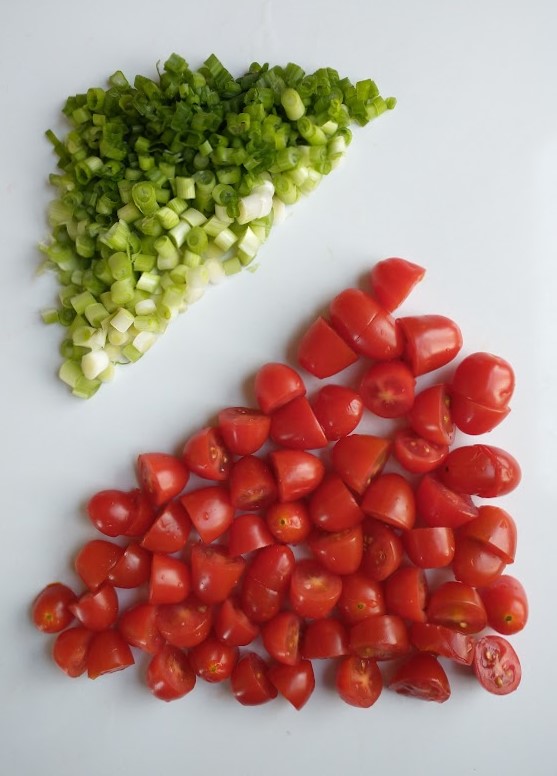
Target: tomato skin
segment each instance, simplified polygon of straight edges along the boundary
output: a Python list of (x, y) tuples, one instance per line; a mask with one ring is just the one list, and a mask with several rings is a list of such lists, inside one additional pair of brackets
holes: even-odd
[(458, 493), (474, 495), (484, 498), (491, 498), (508, 494), (517, 487), (521, 479), (521, 469), (516, 459), (503, 449), (487, 445), (478, 444), (461, 446), (452, 450), (445, 460), (440, 470), (440, 478), (445, 485)]
[(154, 506), (159, 507), (180, 494), (187, 484), (189, 477), (189, 471), (181, 459), (175, 456), (164, 453), (149, 453), (139, 455), (137, 460), (138, 476), (141, 487), (149, 496)]
[(455, 370), (451, 385), (451, 394), (460, 396), (486, 408), (494, 410), (506, 410), (514, 391), (515, 383), (515, 376), (511, 365), (505, 360), (495, 355), (484, 352), (477, 352), (471, 354), (462, 360)]
[(299, 544), (305, 541), (309, 535), (312, 529), (312, 523), (310, 518), (308, 509), (304, 502), (300, 500), (294, 501), (278, 502), (270, 506), (266, 512), (265, 519), (270, 533), (274, 536), (277, 541), (288, 544)]
[(213, 619), (213, 611), (212, 607), (199, 601), (194, 595), (190, 595), (185, 601), (175, 604), (162, 605), (157, 608), (156, 619), (157, 628), (165, 640), (173, 646), (184, 649), (193, 647), (205, 640), (208, 636), (211, 630)]
[(361, 508), (365, 514), (399, 529), (408, 530), (413, 527), (416, 517), (416, 508), (413, 488), (404, 477), (396, 473), (383, 473), (372, 480), (365, 492), (361, 504)]
[(328, 441), (319, 423), (308, 400), (304, 395), (297, 398), (275, 411), (271, 417), (270, 437), (274, 443), (288, 449), (301, 450), (307, 450), (327, 447)]
[(219, 683), (229, 678), (238, 659), (238, 652), (237, 648), (226, 644), (214, 637), (210, 637), (191, 649), (189, 655), (190, 664), (196, 675), (209, 683)]
[(203, 542), (210, 544), (225, 533), (232, 523), (234, 515), (234, 508), (230, 500), (228, 491), (224, 486), (216, 485), (189, 491), (181, 497), (181, 502)]
[(232, 458), (225, 446), (219, 429), (211, 426), (200, 429), (186, 441), (182, 451), (182, 457), (188, 469), (193, 473), (202, 478), (218, 482), (227, 480), (232, 462)]
[(411, 562), (416, 566), (423, 569), (441, 568), (450, 565), (454, 557), (455, 551), (455, 539), (453, 530), (448, 527), (418, 527), (404, 533), (402, 537), (404, 548)]
[(338, 601), (342, 590), (342, 581), (340, 577), (324, 568), (320, 563), (311, 559), (302, 559), (297, 562), (292, 574), (290, 586), (290, 602), (293, 610), (302, 617), (318, 619), (328, 616)]
[(487, 621), (487, 615), (482, 601), (476, 590), (471, 586), (458, 581), (447, 581), (432, 592), (427, 609), (427, 616), (429, 621), (465, 633), (478, 633), (486, 627)]
[(295, 665), (287, 665), (278, 663), (271, 666), (268, 672), (268, 678), (278, 691), (296, 710), (300, 710), (308, 701), (315, 688), (315, 678), (311, 661), (302, 659)]
[(189, 567), (177, 558), (158, 553), (152, 555), (151, 571), (149, 583), (148, 603), (153, 604), (176, 604), (185, 600), (191, 591), (191, 573)]
[(417, 434), (428, 441), (438, 445), (451, 445), (454, 440), (455, 432), (455, 425), (451, 416), (451, 401), (449, 397), (448, 385), (441, 383), (429, 387), (416, 394), (413, 405), (408, 412), (408, 423)]
[(329, 618), (313, 620), (307, 626), (304, 632), (301, 647), (301, 656), (306, 659), (328, 659), (348, 655), (348, 635), (345, 626), (337, 618), (329, 617)]
[(275, 686), (270, 681), (268, 677), (269, 668), (266, 662), (256, 653), (249, 652), (240, 657), (230, 676), (232, 693), (237, 701), (243, 705), (250, 706), (259, 705), (276, 698), (278, 692)]
[(187, 654), (180, 649), (167, 643), (157, 654), (153, 656), (148, 666), (146, 676), (146, 684), (153, 695), (161, 700), (169, 702), (183, 697), (193, 690), (196, 683), (196, 676), (190, 664)]
[(241, 605), (244, 612), (251, 622), (259, 625), (270, 620), (280, 612), (284, 595), (282, 591), (274, 590), (251, 576), (248, 571), (243, 581), (241, 592)]
[(136, 543), (130, 543), (124, 550), (118, 561), (110, 570), (107, 577), (108, 581), (117, 588), (135, 588), (145, 583), (149, 580), (151, 571), (151, 553)]
[(255, 398), (263, 413), (270, 414), (293, 399), (305, 395), (306, 389), (302, 379), (296, 371), (286, 364), (274, 362), (269, 362), (261, 367), (256, 374), (254, 384)]
[(342, 531), (333, 533), (329, 532), (315, 531), (310, 537), (308, 544), (313, 555), (327, 570), (335, 574), (342, 575), (355, 573), (361, 564), (363, 553), (363, 535), (361, 526), (357, 525)]
[(87, 656), (87, 670), (88, 678), (95, 679), (102, 675), (122, 670), (134, 664), (135, 662), (132, 652), (128, 644), (118, 630), (108, 629), (95, 633), (90, 643)]
[(427, 581), (423, 570), (413, 566), (404, 566), (395, 571), (389, 578), (385, 580), (384, 589), (386, 610), (391, 614), (395, 614), (407, 620), (414, 622), (422, 622), (426, 621), (425, 609), (428, 592)]
[(343, 622), (348, 625), (352, 625), (374, 615), (380, 615), (386, 613), (383, 589), (381, 583), (371, 579), (360, 571), (352, 574), (343, 576), (342, 581), (342, 592), (337, 604), (339, 615)]
[(86, 508), (89, 519), (100, 532), (110, 537), (116, 537), (124, 534), (132, 522), (136, 505), (133, 494), (115, 489), (110, 489), (97, 492), (89, 499)]
[(238, 647), (250, 644), (259, 634), (259, 626), (251, 621), (235, 600), (236, 599), (229, 598), (221, 604), (215, 617), (214, 626), (214, 633), (223, 643)]
[(423, 524), (430, 527), (447, 527), (455, 529), (477, 518), (479, 512), (469, 495), (456, 493), (442, 483), (434, 476), (426, 474), (421, 479), (415, 491), (416, 510)]
[(157, 607), (150, 604), (141, 603), (133, 606), (122, 613), (118, 622), (118, 629), (128, 644), (138, 648), (147, 653), (152, 655), (157, 653), (163, 646), (165, 642), (158, 630), (157, 625)]
[(226, 447), (231, 453), (242, 456), (251, 455), (261, 448), (269, 436), (270, 426), (270, 418), (262, 412), (250, 408), (240, 407), (230, 407), (218, 412), (218, 422), (221, 435)]
[(235, 462), (232, 467), (229, 482), (229, 488), (230, 502), (234, 508), (244, 511), (253, 511), (266, 508), (277, 499), (277, 487), (271, 469), (262, 459), (252, 455), (246, 455)]
[(502, 636), (488, 635), (477, 639), (475, 646), (473, 665), (475, 673), (482, 686), (490, 692), (497, 695), (504, 695), (516, 690), (520, 683), (522, 674), (519, 658), (510, 643)]
[(510, 412), (510, 408), (496, 409), (485, 407), (475, 402), (456, 393), (453, 392), (451, 402), (451, 414), (454, 422), (457, 428), (467, 434), (472, 435), (479, 435), (491, 431), (495, 428), (507, 417)]
[(419, 653), (410, 657), (398, 667), (388, 684), (389, 688), (400, 694), (412, 696), (427, 701), (442, 703), (448, 700), (451, 694), (449, 680), (443, 668), (435, 656), (425, 653)]
[(408, 361), (415, 376), (419, 376), (435, 370), (449, 363), (454, 359), (460, 350), (463, 343), (461, 331), (455, 322), (448, 318), (440, 315), (424, 315), (398, 318), (397, 322), (402, 330), (406, 341), (404, 353), (404, 358)]
[(382, 522), (368, 518), (362, 523), (364, 547), (364, 551), (360, 570), (372, 580), (381, 582), (391, 575), (401, 564), (403, 555), (403, 547), (401, 539), (392, 529)]
[(375, 660), (353, 656), (349, 656), (342, 659), (337, 668), (335, 683), (338, 694), (345, 703), (360, 708), (369, 708), (378, 700), (383, 688), (383, 678)]
[(378, 615), (366, 619), (352, 626), (349, 633), (349, 647), (351, 652), (361, 658), (372, 658), (376, 660), (388, 660), (402, 656), (409, 652), (410, 646), (407, 627), (400, 616), (392, 614)]
[(361, 397), (356, 391), (344, 386), (329, 384), (322, 387), (312, 401), (311, 405), (319, 423), (323, 429), (328, 440), (335, 441), (353, 432), (361, 420), (363, 413), (363, 402)]
[(519, 580), (510, 575), (502, 575), (486, 587), (482, 587), (478, 591), (486, 609), (488, 624), (492, 629), (503, 635), (512, 635), (522, 630), (527, 623), (529, 610), (526, 592)]
[(156, 515), (156, 511), (149, 498), (145, 492), (138, 487), (129, 492), (133, 504), (131, 521), (128, 524), (122, 535), (129, 537), (142, 537), (153, 523)]
[(265, 522), (259, 515), (251, 514), (243, 514), (237, 516), (232, 523), (228, 533), (228, 548), (229, 554), (233, 557), (249, 553), (274, 543), (274, 539)]
[(438, 624), (413, 622), (410, 627), (410, 639), (413, 646), (420, 651), (448, 658), (463, 665), (472, 665), (474, 650), (474, 640), (472, 636), (459, 632)]
[(142, 547), (153, 552), (173, 553), (178, 552), (185, 547), (191, 531), (191, 522), (185, 510), (179, 501), (171, 501), (160, 510), (152, 524), (143, 537), (141, 543)]
[(335, 474), (329, 474), (312, 494), (309, 504), (309, 513), (312, 523), (317, 527), (325, 531), (336, 532), (352, 528), (362, 522), (364, 514), (353, 495), (340, 477)]
[(247, 571), (247, 576), (266, 586), (270, 589), (283, 594), (288, 588), (295, 565), (295, 558), (291, 549), (284, 545), (274, 544), (259, 551), (253, 560)]
[(116, 622), (118, 615), (118, 598), (113, 586), (109, 583), (105, 581), (97, 590), (84, 593), (78, 600), (68, 605), (69, 609), (82, 625), (93, 631), (102, 631), (108, 629)]
[(372, 294), (382, 307), (390, 313), (401, 305), (408, 296), (417, 283), (421, 281), (425, 274), (425, 268), (401, 258), (392, 257), (380, 261), (373, 266), (369, 276)]
[(37, 595), (32, 606), (32, 620), (36, 628), (44, 633), (57, 633), (65, 629), (74, 620), (74, 615), (70, 607), (77, 603), (77, 596), (69, 587), (61, 583), (57, 582), (48, 585)]
[(393, 317), (378, 304), (376, 300), (358, 289), (349, 288), (343, 291), (332, 300), (329, 309), (332, 326), (351, 348), (357, 352), (372, 359), (383, 360), (389, 360), (399, 357), (402, 351), (403, 344), (399, 329)]
[(410, 411), (414, 401), (415, 379), (408, 366), (399, 360), (392, 360), (387, 362), (378, 362), (369, 367), (360, 381), (359, 391), (366, 408), (378, 416), (384, 418), (396, 418), (401, 417)]
[(59, 668), (71, 678), (75, 678), (84, 674), (87, 669), (87, 660), (89, 648), (94, 632), (82, 626), (76, 626), (67, 629), (59, 633), (56, 638), (53, 645), (52, 656), (54, 661)]
[(75, 570), (87, 587), (91, 590), (95, 590), (107, 579), (109, 572), (118, 561), (123, 553), (123, 549), (119, 545), (103, 540), (92, 540), (83, 545), (75, 558), (74, 563)]
[(218, 546), (209, 546), (199, 543), (192, 546), (190, 563), (192, 587), (193, 592), (202, 603), (209, 604), (221, 603), (228, 598), (239, 581), (245, 569), (246, 563), (242, 557), (230, 557), (227, 553), (225, 548)]
[(505, 562), (498, 556), (490, 551), (483, 545), (475, 541), (458, 537), (456, 544), (456, 549), (452, 564), (453, 572), (456, 580), (475, 587), (488, 585), (500, 576), (505, 568)]
[(316, 456), (303, 450), (277, 450), (270, 453), (270, 462), (275, 474), (280, 502), (287, 502), (295, 501), (308, 495), (317, 487), (324, 477), (325, 469), (323, 462)]
[(358, 360), (358, 355), (323, 317), (318, 317), (305, 332), (298, 345), (297, 358), (299, 364), (315, 377), (322, 379), (339, 373)]
[(283, 611), (262, 625), (261, 632), (263, 644), (270, 657), (279, 662), (288, 665), (294, 665), (300, 661), (300, 644), (302, 620), (295, 612)]
[(373, 477), (377, 475), (383, 468), (387, 460), (391, 446), (391, 440), (371, 435), (357, 434), (352, 434), (338, 440), (332, 450), (331, 459), (332, 467), (350, 489), (362, 496)]
[(393, 451), (394, 456), (404, 469), (412, 473), (421, 474), (432, 471), (440, 466), (446, 458), (449, 452), (449, 445), (438, 445), (424, 439), (408, 428), (402, 428), (395, 433)]

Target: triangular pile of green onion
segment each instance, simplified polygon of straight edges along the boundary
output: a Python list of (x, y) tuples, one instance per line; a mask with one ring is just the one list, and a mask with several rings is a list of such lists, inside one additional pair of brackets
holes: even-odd
[(350, 123), (364, 125), (396, 104), (393, 98), (383, 99), (372, 79), (353, 83), (328, 67), (307, 75), (297, 64), (271, 67), (254, 63), (244, 75), (235, 79), (213, 54), (194, 72), (182, 57), (172, 53), (155, 80), (138, 75), (131, 85), (121, 71), (110, 76), (107, 89), (95, 88), (67, 99), (63, 112), (73, 127), (62, 141), (50, 130), (46, 133), (58, 155), (60, 172), (49, 176), (58, 193), (48, 210), (52, 238), (42, 247), (46, 265), (56, 271), (60, 285), (58, 307), (43, 311), (43, 321), (65, 326), (59, 375), (77, 397), (88, 398), (113, 376), (115, 364), (136, 362), (165, 330), (169, 322), (203, 294), (205, 287), (249, 265), (286, 207), (311, 191), (340, 161), (351, 139)]

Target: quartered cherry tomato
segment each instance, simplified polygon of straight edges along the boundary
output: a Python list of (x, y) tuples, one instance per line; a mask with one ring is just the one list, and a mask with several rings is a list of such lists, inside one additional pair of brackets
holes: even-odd
[(369, 708), (377, 701), (383, 688), (383, 678), (375, 660), (353, 656), (349, 656), (342, 659), (337, 668), (336, 675), (336, 690), (343, 701), (350, 705), (361, 708)]
[(408, 361), (415, 376), (422, 375), (435, 370), (451, 362), (461, 349), (463, 341), (461, 331), (455, 322), (448, 318), (440, 315), (424, 315), (420, 316), (410, 316), (397, 319), (397, 323), (401, 328), (405, 339), (404, 358)]
[(299, 342), (297, 356), (299, 364), (316, 377), (323, 378), (337, 374), (358, 360), (358, 355), (323, 317), (318, 317), (306, 331)]
[(274, 539), (265, 521), (261, 516), (254, 514), (241, 514), (236, 517), (232, 523), (228, 532), (228, 550), (231, 556), (243, 555), (257, 550), (274, 543)]
[(210, 683), (217, 683), (222, 682), (229, 678), (238, 659), (238, 652), (237, 648), (225, 643), (214, 637), (209, 636), (206, 640), (192, 648), (188, 653), (190, 665), (197, 676)]
[(510, 412), (508, 405), (514, 391), (515, 379), (513, 370), (509, 363), (500, 357), (484, 352), (477, 352), (466, 357), (458, 366), (454, 374), (451, 387), (453, 417), (458, 428), (466, 433), (474, 435), (492, 431)]
[(370, 658), (377, 660), (387, 660), (401, 657), (410, 651), (410, 644), (407, 627), (404, 621), (400, 616), (393, 614), (384, 614), (370, 617), (352, 626), (349, 633), (349, 641), (350, 651), (359, 657)]
[(234, 515), (234, 507), (231, 502), (228, 490), (223, 486), (217, 485), (196, 489), (185, 493), (181, 498), (181, 502), (201, 538), (205, 543), (209, 544), (224, 534), (232, 522)]
[(398, 357), (402, 354), (403, 341), (398, 327), (393, 317), (377, 303), (375, 299), (362, 291), (358, 289), (351, 288), (341, 292), (332, 301), (329, 309), (332, 325), (349, 346), (359, 353), (372, 359), (383, 360), (390, 360)]
[(52, 656), (54, 661), (59, 668), (70, 677), (74, 678), (82, 675), (86, 672), (89, 648), (94, 632), (82, 626), (76, 626), (67, 629), (59, 633), (56, 638), (53, 645)]
[(246, 455), (234, 462), (230, 473), (229, 484), (229, 490), (230, 502), (235, 509), (246, 511), (254, 511), (268, 507), (276, 500), (277, 492), (277, 486), (270, 467), (265, 461), (255, 455)]
[(124, 611), (119, 618), (118, 629), (127, 642), (132, 646), (136, 647), (149, 654), (154, 655), (161, 649), (165, 642), (157, 627), (157, 606), (145, 603), (139, 603)]
[(287, 665), (279, 663), (273, 665), (269, 668), (268, 675), (269, 680), (283, 697), (297, 710), (300, 710), (308, 701), (315, 688), (315, 678), (312, 665), (309, 660), (302, 659), (294, 665)]
[(155, 553), (152, 558), (148, 600), (152, 604), (173, 604), (181, 602), (189, 595), (191, 588), (191, 574), (189, 566), (177, 558), (165, 554)]
[(306, 504), (301, 500), (277, 502), (268, 508), (265, 515), (266, 523), (270, 532), (278, 542), (295, 545), (304, 542), (312, 531), (312, 524)]
[(410, 428), (398, 429), (394, 437), (393, 452), (394, 456), (404, 469), (412, 473), (421, 474), (433, 471), (441, 465), (449, 453), (449, 445), (439, 445), (422, 438)]
[(410, 625), (410, 639), (413, 646), (420, 651), (429, 653), (450, 659), (464, 665), (471, 665), (474, 652), (474, 640), (472, 636), (465, 634), (439, 624), (415, 622)]
[(416, 516), (416, 509), (414, 492), (408, 481), (401, 475), (389, 472), (381, 474), (371, 481), (363, 496), (361, 507), (364, 513), (380, 521), (397, 528), (408, 530), (413, 527)]
[(118, 588), (135, 588), (148, 582), (151, 573), (152, 557), (151, 553), (140, 545), (136, 543), (130, 543), (124, 550), (116, 564), (112, 567), (108, 573), (107, 579), (113, 585)]
[(427, 615), (430, 622), (442, 625), (464, 633), (477, 633), (484, 629), (487, 623), (487, 615), (483, 602), (474, 587), (458, 581), (446, 581), (432, 592), (427, 609)]
[(259, 634), (259, 626), (251, 621), (235, 599), (229, 598), (221, 604), (215, 617), (214, 624), (214, 631), (216, 636), (224, 643), (234, 646), (246, 646), (255, 640)]
[(401, 305), (408, 296), (417, 283), (421, 281), (425, 274), (425, 268), (404, 259), (393, 257), (377, 262), (373, 267), (369, 276), (372, 294), (384, 309), (391, 312)]
[(455, 578), (457, 580), (476, 587), (488, 585), (500, 576), (505, 568), (505, 562), (497, 555), (492, 552), (485, 546), (473, 540), (459, 537), (456, 542), (455, 554), (452, 563), (452, 567)]
[(443, 703), (449, 699), (451, 692), (448, 678), (443, 668), (435, 656), (423, 653), (411, 656), (398, 666), (394, 674), (389, 681), (388, 687), (399, 694), (412, 696), (423, 700)]
[(427, 569), (447, 567), (452, 562), (455, 552), (455, 541), (453, 529), (447, 527), (416, 527), (403, 533), (402, 539), (406, 553), (413, 564), (420, 568)]
[(326, 447), (328, 442), (324, 432), (317, 419), (309, 402), (305, 396), (300, 396), (277, 410), (271, 415), (270, 437), (276, 444), (289, 449), (300, 450), (308, 450)]
[(185, 547), (191, 530), (191, 522), (182, 504), (178, 501), (174, 500), (165, 505), (157, 514), (149, 529), (145, 533), (141, 542), (142, 547), (153, 552), (160, 552), (173, 553), (178, 552)]
[(248, 652), (241, 657), (236, 664), (230, 677), (232, 693), (237, 701), (243, 705), (250, 706), (259, 705), (276, 698), (278, 692), (275, 686), (269, 679), (269, 666), (256, 652)]
[(218, 419), (219, 429), (226, 448), (233, 454), (243, 456), (252, 454), (261, 448), (269, 436), (270, 426), (269, 416), (257, 410), (243, 407), (230, 407), (218, 412)]
[(232, 458), (225, 446), (219, 428), (210, 426), (202, 429), (191, 436), (185, 444), (182, 453), (183, 460), (190, 471), (200, 477), (214, 481), (224, 481), (228, 479)]
[(162, 636), (169, 644), (184, 649), (193, 647), (205, 640), (211, 631), (213, 616), (213, 611), (212, 607), (199, 601), (194, 595), (190, 595), (187, 599), (179, 603), (162, 605), (158, 607), (156, 617), (157, 628)]
[(303, 634), (301, 649), (301, 657), (308, 659), (326, 659), (339, 657), (348, 654), (348, 636), (346, 628), (339, 620), (332, 617), (317, 619), (308, 623)]
[(352, 389), (341, 385), (328, 384), (321, 388), (311, 402), (312, 407), (319, 423), (323, 429), (328, 440), (337, 440), (353, 432), (361, 420), (363, 412), (363, 405), (362, 396)]
[(297, 562), (292, 574), (290, 586), (290, 602), (293, 610), (303, 617), (314, 618), (320, 618), (328, 616), (338, 601), (342, 590), (342, 582), (340, 576), (329, 571), (317, 561), (310, 559), (302, 559)]
[(91, 590), (95, 590), (107, 579), (110, 571), (118, 561), (123, 553), (123, 548), (114, 543), (103, 540), (91, 540), (84, 545), (78, 553), (74, 561), (74, 566), (77, 573), (85, 584)]
[(446, 384), (441, 383), (431, 386), (416, 394), (413, 404), (408, 413), (407, 419), (409, 424), (416, 433), (423, 438), (437, 445), (451, 445), (455, 435), (455, 425), (451, 416), (451, 402)]
[(308, 543), (309, 548), (317, 560), (328, 570), (335, 574), (343, 575), (355, 573), (360, 566), (363, 554), (363, 535), (361, 525), (357, 525), (338, 532), (314, 531), (310, 537)]
[(331, 460), (333, 468), (349, 488), (361, 496), (371, 481), (383, 468), (387, 460), (391, 447), (391, 443), (389, 439), (366, 434), (352, 434), (338, 440), (332, 449)]
[(134, 664), (134, 658), (128, 643), (117, 629), (106, 629), (94, 634), (89, 645), (87, 655), (87, 671), (89, 679), (95, 679), (102, 675), (122, 670)]
[(474, 540), (484, 546), (490, 551), (501, 558), (504, 562), (509, 564), (514, 562), (517, 539), (516, 525), (511, 515), (500, 507), (489, 505), (480, 505), (478, 512), (478, 516), (463, 526), (458, 532), (459, 537)]
[(117, 620), (119, 607), (118, 598), (113, 586), (106, 581), (98, 589), (84, 593), (78, 600), (68, 604), (68, 609), (83, 626), (93, 631), (102, 631), (111, 627)]
[(311, 520), (316, 527), (326, 531), (336, 532), (351, 528), (359, 524), (364, 519), (364, 514), (350, 490), (339, 476), (335, 474), (329, 474), (313, 493), (309, 502), (309, 513)]
[(71, 607), (77, 603), (77, 596), (69, 587), (58, 582), (47, 585), (36, 597), (32, 607), (32, 617), (35, 627), (45, 633), (58, 633), (68, 626), (74, 620), (74, 614)]
[(385, 605), (388, 613), (398, 615), (406, 620), (414, 622), (424, 622), (426, 618), (425, 610), (428, 594), (427, 580), (423, 571), (415, 566), (405, 566), (398, 569), (386, 579), (384, 585)]
[(268, 415), (295, 398), (305, 395), (306, 390), (302, 379), (294, 369), (283, 363), (270, 362), (262, 366), (258, 371), (255, 377), (254, 388), (256, 400), (261, 410)]
[(178, 457), (164, 453), (147, 453), (139, 456), (137, 461), (139, 482), (142, 488), (148, 495), (154, 506), (159, 507), (179, 495), (185, 487), (189, 478), (189, 471), (183, 462)]
[(310, 494), (321, 482), (325, 473), (325, 467), (322, 461), (316, 456), (303, 450), (275, 450), (270, 453), (270, 462), (274, 472), (278, 490), (279, 499), (284, 502), (294, 501)]
[(346, 625), (352, 625), (371, 616), (385, 613), (385, 606), (383, 590), (381, 583), (371, 579), (361, 571), (342, 577), (342, 592), (337, 604), (339, 615)]
[(276, 661), (289, 665), (294, 665), (300, 661), (300, 645), (302, 622), (301, 617), (294, 612), (282, 611), (270, 620), (263, 624), (261, 630), (263, 645), (270, 656)]
[(434, 476), (426, 474), (420, 481), (415, 491), (416, 510), (423, 524), (432, 527), (442, 527), (457, 528), (469, 522), (478, 516), (478, 510), (469, 495), (457, 493), (444, 485)]
[(196, 683), (196, 676), (190, 664), (187, 654), (182, 650), (170, 644), (166, 644), (158, 653), (153, 656), (147, 668), (146, 679), (147, 686), (155, 697), (168, 702), (181, 698), (193, 690)]
[(88, 516), (95, 527), (103, 534), (112, 537), (116, 537), (126, 533), (135, 516), (136, 502), (132, 493), (119, 490), (112, 489), (97, 492), (89, 500), (86, 507)]
[(387, 524), (367, 517), (362, 524), (364, 548), (361, 567), (361, 571), (373, 580), (380, 582), (384, 580), (389, 576), (400, 566), (403, 555), (403, 546), (400, 537)]
[(202, 543), (196, 543), (191, 550), (191, 579), (193, 592), (202, 603), (209, 604), (221, 603), (229, 597), (240, 579), (245, 569), (246, 563), (242, 557), (230, 557), (224, 547), (216, 546), (208, 546)]

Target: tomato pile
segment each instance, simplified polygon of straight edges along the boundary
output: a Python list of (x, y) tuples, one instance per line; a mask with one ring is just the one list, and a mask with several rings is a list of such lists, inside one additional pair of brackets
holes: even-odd
[[(316, 687), (312, 660), (335, 660), (336, 692), (348, 705), (371, 707), (385, 686), (398, 693), (443, 703), (452, 693), (446, 669), (453, 662), (465, 667), (493, 694), (507, 694), (518, 687), (522, 668), (507, 636), (522, 630), (529, 614), (526, 594), (519, 580), (503, 572), (516, 556), (516, 525), (509, 512), (487, 501), (510, 492), (521, 482), (520, 466), (510, 453), (487, 443), (453, 446), (457, 430), (471, 436), (491, 431), (507, 417), (514, 388), (514, 371), (503, 358), (484, 352), (468, 354), (442, 381), (419, 387), (417, 378), (452, 363), (462, 349), (462, 333), (455, 322), (438, 314), (394, 318), (393, 313), (424, 274), (424, 268), (394, 257), (372, 267), (368, 292), (353, 288), (342, 291), (331, 302), (328, 316), (319, 316), (299, 340), (298, 363), (315, 378), (329, 378), (359, 361), (362, 370), (354, 385), (322, 382), (311, 396), (297, 370), (285, 363), (267, 363), (256, 373), (254, 387), (257, 407), (226, 407), (215, 424), (201, 428), (187, 440), (180, 455), (157, 452), (140, 455), (137, 462), (138, 487), (130, 491), (104, 490), (89, 498), (88, 519), (106, 537), (89, 540), (75, 557), (75, 570), (85, 589), (78, 594), (59, 582), (46, 586), (32, 604), (35, 627), (55, 636), (52, 659), (67, 675), (96, 677), (131, 666), (141, 651), (149, 657), (143, 681), (155, 696), (168, 702), (188, 694), (199, 678), (212, 683), (226, 682), (241, 705), (261, 704), (281, 695), (300, 710)], [(392, 419), (393, 433), (383, 437), (356, 429), (365, 416)], [(137, 589), (137, 600), (123, 608), (116, 589)]]

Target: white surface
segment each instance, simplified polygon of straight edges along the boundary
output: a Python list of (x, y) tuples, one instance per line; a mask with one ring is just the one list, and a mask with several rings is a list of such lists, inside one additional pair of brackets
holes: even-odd
[[(94, 2), (20, 0), (4, 4), (0, 34), (2, 285), (1, 403), (3, 545), (0, 596), (4, 630), (0, 655), (0, 772), (17, 776), (177, 773), (255, 775), (365, 773), (554, 775), (555, 621), (556, 566), (552, 559), (557, 539), (555, 473), (557, 454), (555, 402), (557, 319), (555, 311), (557, 184), (557, 110), (555, 97), (557, 6), (552, 0), (491, 0), (399, 2), (248, 2)], [(321, 689), (300, 714), (281, 703), (245, 710), (218, 689), (204, 686), (183, 701), (167, 705), (150, 698), (133, 669), (95, 682), (67, 680), (47, 658), (48, 641), (29, 626), (28, 604), (43, 584), (57, 578), (72, 582), (71, 553), (92, 533), (79, 508), (95, 489), (133, 484), (133, 460), (139, 451), (173, 449), (222, 406), (245, 402), (246, 381), (263, 361), (282, 358), (295, 336), (336, 291), (355, 283), (378, 258), (402, 255), (425, 265), (429, 274), (404, 309), (449, 314), (463, 327), (466, 351), (489, 349), (506, 357), (516, 366), (518, 385), (510, 419), (491, 437), (519, 457), (525, 474), (521, 487), (504, 500), (519, 524), (519, 550), (514, 570), (530, 591), (531, 619), (527, 629), (512, 640), (522, 656), (524, 679), (519, 692), (505, 698), (491, 697), (472, 682), (454, 681), (452, 700), (441, 707), (384, 694), (373, 710), (358, 712)], [(397, 109), (356, 134), (344, 164), (276, 230), (260, 255), (258, 272), (242, 274), (216, 288), (176, 323), (141, 363), (120, 372), (116, 381), (88, 402), (75, 401), (55, 378), (59, 330), (42, 326), (37, 312), (54, 298), (54, 280), (36, 277), (37, 244), (46, 233), (44, 212), (51, 193), (45, 181), (55, 162), (42, 130), (56, 126), (64, 97), (103, 82), (113, 70), (146, 74), (174, 50), (196, 67), (213, 50), (238, 75), (252, 60), (334, 67), (353, 78), (375, 77), (384, 95), (397, 95)]]

